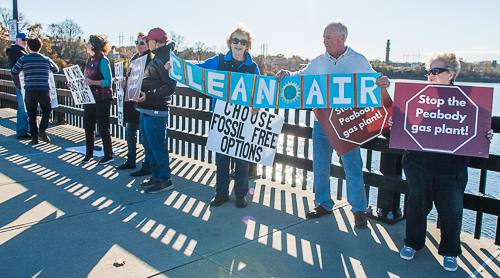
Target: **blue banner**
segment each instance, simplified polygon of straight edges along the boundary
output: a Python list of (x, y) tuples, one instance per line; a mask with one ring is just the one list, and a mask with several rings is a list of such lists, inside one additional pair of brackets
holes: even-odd
[(274, 77), (233, 72), (204, 69), (179, 58), (172, 54), (170, 60), (172, 67), (169, 71), (169, 76), (176, 81), (186, 85), (190, 88), (213, 98), (240, 105), (259, 108), (305, 109), (322, 108), (347, 108), (378, 107), (382, 106), (381, 88), (374, 83), (382, 74), (377, 73), (332, 74), (286, 77), (280, 82)]

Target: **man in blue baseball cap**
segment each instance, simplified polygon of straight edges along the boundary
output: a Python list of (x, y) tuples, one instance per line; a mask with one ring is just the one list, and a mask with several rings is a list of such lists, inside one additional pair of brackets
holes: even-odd
[[(31, 136), (29, 133), (29, 127), (28, 116), (27, 112), (25, 108), (23, 97), (21, 93), (21, 85), (17, 82), (13, 82), (15, 83), (17, 99), (18, 105), (17, 114), (16, 135), (18, 139), (31, 138)], [(26, 48), (27, 42), (28, 37), (23, 33), (18, 33), (16, 37), (15, 43), (10, 46), (6, 51), (8, 58), (10, 69), (12, 69), (19, 59), (23, 56), (27, 54)]]

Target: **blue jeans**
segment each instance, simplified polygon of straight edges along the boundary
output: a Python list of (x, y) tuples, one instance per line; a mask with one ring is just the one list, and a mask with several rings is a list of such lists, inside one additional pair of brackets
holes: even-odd
[(160, 117), (152, 116), (142, 113), (140, 115), (140, 131), (143, 138), (143, 144), (145, 151), (146, 159), (150, 165), (152, 174), (152, 178), (156, 179), (157, 178), (163, 181), (171, 179), (171, 170), (169, 166), (169, 156), (168, 145), (166, 137), (168, 117)]
[(16, 135), (17, 137), (26, 135), (29, 131), (29, 125), (28, 114), (25, 108), (23, 97), (20, 90), (16, 88), (16, 93), (18, 106), (17, 111)]
[[(314, 176), (315, 198), (317, 202), (327, 210), (332, 210), (334, 203), (331, 197), (330, 184), (330, 168), (332, 157), (333, 147), (325, 134), (318, 121), (315, 121), (312, 135), (313, 139), (313, 168)], [(359, 147), (341, 156), (346, 177), (347, 200), (352, 207), (352, 212), (362, 211), (366, 211), (367, 203), (365, 190), (363, 180), (363, 162), (361, 156)]]
[[(217, 177), (216, 186), (216, 194), (223, 196), (229, 196), (230, 170), (230, 157), (219, 153), (217, 153), (216, 156)], [(237, 197), (246, 196), (248, 192), (248, 178), (249, 162), (239, 159), (235, 159), (234, 192)]]
[(438, 253), (443, 256), (458, 256), (462, 253), (460, 242), (460, 238), (463, 209), (463, 197), (468, 178), (467, 168), (457, 174), (436, 174), (431, 172), (423, 166), (414, 162), (408, 156), (404, 156), (402, 163), (410, 191), (408, 199), (408, 207), (406, 213), (406, 232), (405, 245), (417, 250), (422, 249), (425, 245), (426, 234), (427, 216), (432, 209), (434, 203), (439, 216), (441, 234), (441, 238)]

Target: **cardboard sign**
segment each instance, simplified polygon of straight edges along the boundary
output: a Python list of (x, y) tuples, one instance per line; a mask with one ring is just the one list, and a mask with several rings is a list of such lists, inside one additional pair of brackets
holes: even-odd
[(147, 54), (143, 56), (138, 58), (131, 61), (130, 62), (131, 73), (127, 81), (127, 90), (125, 96), (125, 100), (129, 101), (133, 101), (133, 97), (140, 97), (141, 87), (144, 72), (147, 58)]
[(115, 72), (116, 87), (117, 95), (117, 105), (118, 119), (118, 123), (119, 125), (124, 127), (125, 126), (123, 120), (123, 111), (124, 91), (122, 87), (121, 88), (121, 83), (124, 79), (123, 74), (123, 61), (114, 64)]
[(391, 131), (390, 147), (394, 148), (482, 157), (489, 157), (489, 142), (486, 138), (486, 133), (491, 127), (491, 116), (493, 92), (493, 88), (472, 87), (464, 86), (420, 84), (406, 83), (397, 83), (395, 89), (395, 98), (393, 112), (393, 118), (394, 124)]
[(66, 78), (76, 105), (87, 104), (91, 104), (95, 103), (95, 100), (89, 86), (84, 83), (85, 77), (82, 72), (80, 68), (76, 65), (69, 67), (63, 69)]
[(247, 161), (261, 164), (272, 167), (276, 150), (284, 119), (283, 117), (268, 112), (264, 110), (259, 110), (258, 114), (252, 116), (252, 108), (244, 106), (233, 104), (218, 100), (213, 113), (206, 147), (210, 150)]
[(392, 113), (392, 107), (393, 103), (391, 98), (385, 89), (383, 91), (383, 108), (345, 108), (323, 109), (314, 109), (315, 115), (326, 135), (339, 156), (344, 154), (379, 136), (389, 130), (388, 120)]
[(190, 88), (213, 98), (240, 105), (259, 108), (283, 108), (287, 109), (292, 108), (302, 109), (307, 108), (336, 108), (381, 107), (382, 96), (380, 87), (375, 84), (377, 78), (382, 76), (378, 73), (333, 74), (286, 77), (280, 82), (274, 77), (251, 74), (204, 69), (179, 58), (172, 54), (170, 60), (172, 67), (169, 71), (169, 75), (172, 79), (184, 84)]

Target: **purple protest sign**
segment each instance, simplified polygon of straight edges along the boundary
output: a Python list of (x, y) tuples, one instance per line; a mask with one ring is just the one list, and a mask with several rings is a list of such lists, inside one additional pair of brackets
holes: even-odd
[(404, 83), (397, 83), (395, 88), (393, 112), (393, 127), (392, 127), (389, 147), (412, 150), (445, 153), (481, 157), (489, 157), (489, 142), (486, 138), (486, 133), (491, 127), (491, 115), (493, 92), (493, 88)]

